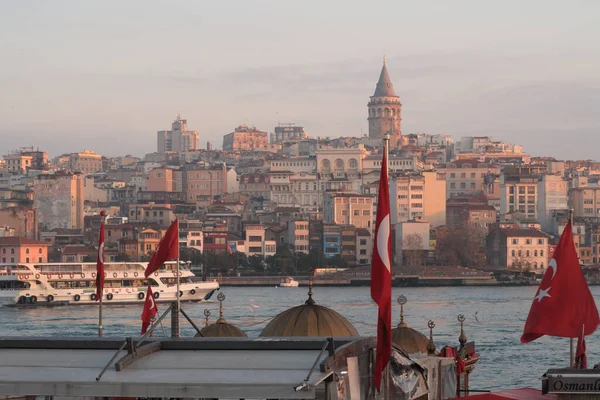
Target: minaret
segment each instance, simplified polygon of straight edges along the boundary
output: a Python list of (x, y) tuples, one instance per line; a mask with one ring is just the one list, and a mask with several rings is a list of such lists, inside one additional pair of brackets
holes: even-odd
[(383, 65), (377, 85), (373, 96), (371, 96), (368, 105), (369, 137), (372, 139), (382, 139), (386, 134), (390, 134), (391, 138), (390, 143), (392, 147), (396, 147), (400, 144), (401, 134), (401, 104), (399, 98), (395, 92), (390, 78), (387, 69), (385, 56), (384, 55)]

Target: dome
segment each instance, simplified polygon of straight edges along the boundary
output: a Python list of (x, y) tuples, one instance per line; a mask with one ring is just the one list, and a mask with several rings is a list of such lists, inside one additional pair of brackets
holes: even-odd
[(234, 325), (225, 322), (221, 322), (217, 321), (216, 323), (209, 325), (205, 326), (196, 336), (209, 337), (247, 337), (247, 335), (240, 329)]
[(215, 323), (210, 325), (208, 323), (208, 319), (210, 315), (210, 310), (206, 309), (203, 311), (206, 319), (206, 326), (200, 330), (201, 331), (194, 336), (199, 337), (247, 337), (247, 335), (240, 329), (234, 325), (227, 323), (223, 316), (223, 301), (225, 300), (225, 296), (222, 292), (217, 297), (220, 303), (219, 317)]
[(317, 305), (312, 298), (312, 279), (310, 279), (308, 297), (305, 304), (291, 308), (279, 314), (269, 322), (260, 335), (262, 337), (295, 337), (299, 336), (318, 337), (348, 337), (359, 336), (359, 334), (350, 322), (340, 314), (335, 311), (323, 306)]
[(392, 329), (392, 342), (403, 350), (408, 354), (423, 353), (427, 353), (428, 349), (429, 339), (422, 333), (414, 329), (408, 327), (404, 320), (403, 306), (407, 301), (405, 296), (401, 295), (398, 299), (398, 302), (401, 306), (401, 318), (400, 322), (396, 328)]

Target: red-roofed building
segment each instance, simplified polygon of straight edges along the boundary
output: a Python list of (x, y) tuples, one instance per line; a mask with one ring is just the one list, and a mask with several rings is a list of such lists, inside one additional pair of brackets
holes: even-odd
[(22, 237), (0, 237), (0, 261), (3, 263), (46, 263), (48, 260), (48, 248), (50, 244)]

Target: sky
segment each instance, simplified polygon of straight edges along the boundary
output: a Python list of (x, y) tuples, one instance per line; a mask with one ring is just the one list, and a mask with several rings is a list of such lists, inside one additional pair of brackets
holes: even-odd
[(452, 134), (457, 141), (461, 136), (486, 135), (523, 145), (529, 154), (554, 156), (560, 159), (600, 159), (595, 149), (600, 143), (600, 1), (492, 1), (470, 0), (438, 1), (277, 1), (255, 0), (205, 1), (23, 0), (0, 2), (0, 155), (22, 146), (37, 146), (53, 155), (89, 149), (108, 156), (131, 154), (140, 156), (156, 150), (156, 130), (168, 129), (178, 113), (188, 120), (188, 128), (199, 131), (201, 148), (209, 141), (221, 148), (222, 136), (243, 123), (271, 133), (278, 122), (302, 124), (311, 136), (355, 136), (368, 133), (366, 105), (375, 88), (384, 54), (395, 89), (402, 103), (402, 133)]

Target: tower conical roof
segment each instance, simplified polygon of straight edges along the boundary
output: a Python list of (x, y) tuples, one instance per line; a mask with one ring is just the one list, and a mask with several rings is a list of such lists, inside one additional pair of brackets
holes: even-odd
[(387, 67), (385, 61), (384, 62), (380, 75), (373, 97), (397, 97), (387, 70)]

